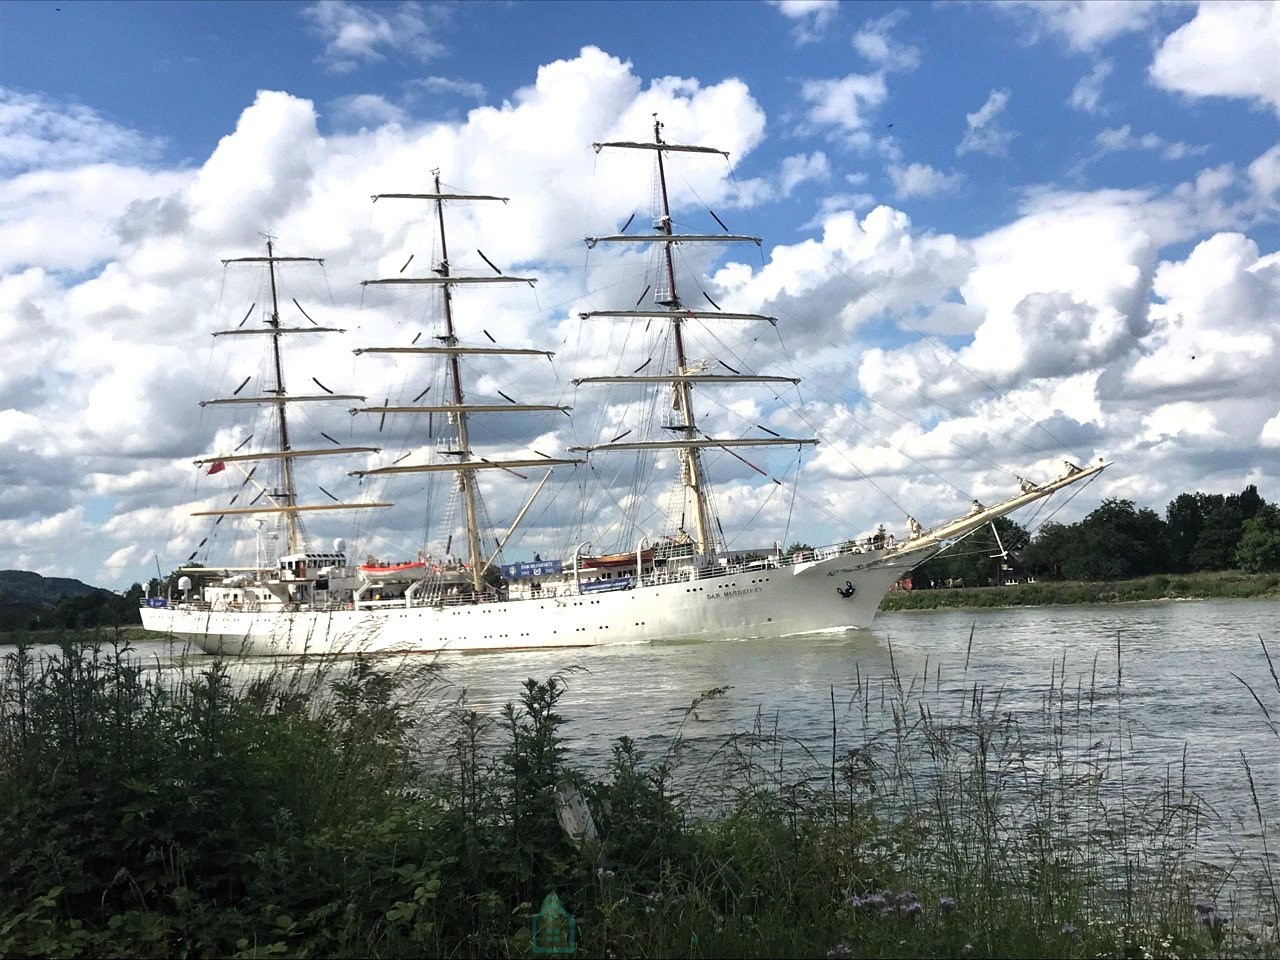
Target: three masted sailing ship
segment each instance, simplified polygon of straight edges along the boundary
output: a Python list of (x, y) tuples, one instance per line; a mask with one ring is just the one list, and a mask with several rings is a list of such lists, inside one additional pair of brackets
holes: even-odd
[[(447, 191), (436, 172), (433, 193), (380, 195), (373, 199), (433, 203), (439, 256), (430, 275), (364, 281), (369, 286), (430, 286), (440, 291), (440, 327), (433, 344), (359, 347), (355, 353), (431, 358), (444, 364), (438, 403), (422, 403), (426, 389), (408, 404), (369, 404), (359, 395), (292, 395), (285, 388), (280, 342), (291, 334), (335, 332), (332, 328), (280, 324), (275, 269), (283, 262), (312, 262), (311, 258), (278, 258), (269, 239), (266, 256), (227, 261), (263, 263), (271, 276), (272, 307), (263, 326), (214, 334), (270, 336), (273, 387), (256, 396), (222, 398), (208, 403), (263, 403), (274, 409), (274, 445), (259, 453), (208, 454), (195, 462), (211, 471), (237, 466), (245, 478), (229, 505), (201, 512), (217, 519), (264, 515), (282, 518), (285, 551), (272, 563), (260, 556), (252, 568), (196, 568), (188, 572), (216, 579), (196, 593), (184, 577), (180, 596), (145, 600), (144, 627), (190, 639), (211, 654), (261, 655), (501, 649), (585, 646), (640, 640), (776, 637), (869, 626), (884, 595), (895, 582), (938, 551), (1004, 515), (1095, 475), (1107, 464), (1082, 469), (1068, 463), (1065, 475), (1039, 485), (1023, 480), (1018, 494), (987, 508), (975, 502), (969, 514), (925, 529), (912, 519), (901, 538), (883, 535), (785, 554), (779, 548), (755, 555), (726, 551), (710, 488), (703, 452), (765, 446), (810, 446), (814, 437), (714, 437), (702, 431), (695, 405), (697, 390), (744, 384), (794, 384), (795, 377), (715, 372), (687, 355), (686, 326), (697, 321), (778, 322), (764, 315), (689, 308), (680, 298), (673, 249), (680, 244), (761, 243), (759, 238), (729, 234), (684, 234), (674, 231), (667, 186), (667, 154), (729, 156), (717, 148), (667, 143), (656, 119), (652, 141), (595, 143), (593, 148), (652, 152), (658, 197), (651, 233), (590, 237), (586, 243), (648, 244), (658, 252), (652, 304), (642, 309), (584, 311), (579, 320), (666, 324), (670, 349), (665, 371), (575, 379), (576, 385), (614, 384), (668, 392), (672, 422), (651, 425), (650, 439), (615, 438), (568, 448), (569, 456), (484, 456), (478, 448), (472, 418), (511, 413), (570, 413), (564, 405), (469, 402), (461, 359), (553, 357), (552, 351), (497, 345), (472, 345), (461, 338), (453, 290), (463, 285), (534, 283), (535, 279), (495, 274), (459, 275), (449, 265), (445, 205), (507, 198)], [(340, 539), (331, 550), (313, 550), (301, 518), (309, 510), (370, 510), (393, 506), (380, 500), (306, 504), (299, 502), (293, 468), (299, 459), (327, 455), (370, 455), (382, 452), (371, 446), (293, 449), (287, 413), (293, 403), (352, 400), (354, 415), (425, 417), (427, 440), (389, 464), (349, 471), (360, 480), (414, 473), (450, 477), (448, 514), (459, 508), (462, 536), (456, 546), (451, 532), (438, 557), (423, 551), (412, 561), (353, 563)], [(675, 536), (640, 536), (633, 551), (593, 556), (585, 543), (563, 558), (503, 564), (501, 554), (557, 465), (576, 468), (588, 457), (624, 453), (673, 454), (678, 465)], [(547, 471), (509, 526), (488, 545), (481, 477), (528, 478), (539, 468)], [(264, 461), (278, 467), (274, 485), (263, 485), (244, 464)], [(258, 490), (253, 502), (239, 507), (235, 502), (249, 486)], [(435, 437), (437, 417), (448, 427)]]

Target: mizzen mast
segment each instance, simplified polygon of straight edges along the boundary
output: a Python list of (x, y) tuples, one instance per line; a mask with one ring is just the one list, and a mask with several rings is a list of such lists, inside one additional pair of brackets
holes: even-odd
[(576, 383), (659, 382), (669, 384), (673, 394), (673, 408), (680, 420), (666, 427), (680, 435), (673, 440), (598, 444), (569, 448), (574, 451), (641, 450), (675, 449), (679, 458), (681, 481), (691, 497), (695, 546), (700, 555), (714, 553), (716, 540), (711, 528), (714, 517), (709, 500), (701, 450), (708, 448), (726, 449), (733, 446), (799, 445), (815, 444), (817, 440), (782, 437), (760, 438), (710, 438), (699, 429), (693, 402), (693, 385), (750, 382), (799, 382), (791, 378), (703, 374), (701, 365), (688, 361), (683, 324), (695, 319), (764, 320), (776, 325), (776, 319), (764, 315), (690, 310), (682, 304), (677, 287), (672, 248), (679, 243), (753, 243), (759, 247), (762, 238), (728, 233), (718, 234), (676, 234), (673, 229), (665, 167), (665, 154), (671, 152), (719, 155), (728, 160), (728, 152), (711, 147), (665, 143), (661, 133), (663, 125), (655, 116), (652, 142), (619, 141), (592, 144), (597, 153), (604, 148), (647, 150), (655, 152), (660, 202), (659, 216), (653, 224), (656, 234), (595, 236), (584, 239), (590, 249), (601, 243), (636, 242), (661, 244), (663, 277), (653, 297), (660, 310), (588, 311), (580, 314), (581, 319), (608, 317), (621, 319), (664, 318), (670, 321), (676, 369), (667, 375), (581, 378)]

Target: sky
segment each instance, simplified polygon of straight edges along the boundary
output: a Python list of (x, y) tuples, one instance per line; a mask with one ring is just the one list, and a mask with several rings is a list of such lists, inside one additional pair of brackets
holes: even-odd
[[(656, 113), (669, 141), (724, 148), (731, 159), (673, 155), (669, 181), (677, 230), (753, 234), (762, 244), (678, 247), (684, 299), (778, 317), (777, 327), (716, 321), (689, 326), (691, 354), (716, 368), (805, 378), (796, 389), (700, 389), (699, 411), (709, 435), (817, 436), (816, 448), (707, 454), (726, 541), (738, 549), (796, 540), (826, 544), (913, 516), (928, 524), (1012, 494), (1018, 479), (1057, 476), (1064, 460), (1115, 464), (1052, 518), (1074, 520), (1110, 496), (1158, 508), (1184, 489), (1234, 493), (1249, 483), (1280, 500), (1280, 309), (1280, 5), (1263, 2), (836, 3), (819, 0), (697, 3), (54, 3), (0, 4), (0, 565), (121, 588), (188, 559), (229, 563), (250, 522), (190, 517), (237, 494), (238, 471), (209, 476), (190, 461), (264, 434), (243, 412), (197, 405), (260, 375), (262, 337), (212, 339), (266, 297), (257, 272), (220, 261), (259, 254), (268, 232), (282, 255), (324, 257), (324, 267), (288, 267), (281, 279), (291, 324), (293, 300), (340, 337), (290, 337), (289, 382), (407, 402), (430, 382), (405, 358), (353, 357), (355, 346), (403, 344), (426, 329), (427, 298), (365, 289), (358, 282), (438, 258), (426, 210), (369, 201), (374, 192), (426, 192), (435, 168), (451, 190), (508, 196), (509, 204), (449, 205), (451, 263), (460, 271), (488, 271), (475, 252), (538, 285), (458, 295), (463, 342), (556, 350), (553, 363), (505, 357), (469, 368), (469, 399), (573, 405), (573, 416), (493, 417), (493, 449), (516, 456), (605, 441), (641, 427), (636, 396), (575, 387), (574, 378), (631, 371), (661, 350), (656, 331), (576, 318), (578, 310), (634, 307), (653, 256), (637, 245), (587, 249), (581, 239), (652, 218), (652, 157), (591, 150), (592, 141), (649, 139)], [(557, 470), (506, 556), (561, 555), (580, 540), (626, 550), (638, 532), (658, 532), (673, 464), (654, 456), (646, 489), (614, 454)], [(444, 508), (439, 484), (419, 477), (360, 483), (330, 458), (300, 481), (300, 496), (395, 499), (397, 508), (313, 521), (316, 537), (346, 536), (359, 555), (410, 556), (422, 542), (424, 515)], [(431, 450), (416, 417), (385, 423), (312, 404), (295, 421), (295, 446), (314, 446), (320, 434), (384, 447), (367, 465)], [(485, 499), (494, 526), (504, 530), (528, 497), (527, 485), (496, 482)]]

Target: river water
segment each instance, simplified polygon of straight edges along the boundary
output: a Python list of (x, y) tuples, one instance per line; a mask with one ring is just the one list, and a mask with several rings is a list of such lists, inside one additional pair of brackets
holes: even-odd
[[(905, 690), (912, 709), (959, 717), (979, 690), (988, 715), (1038, 719), (1045, 732), (1038, 747), (1032, 732), (1028, 754), (1054, 752), (1054, 729), (1081, 752), (1092, 746), (1124, 764), (1124, 780), (1133, 789), (1171, 779), (1204, 800), (1216, 815), (1204, 838), (1206, 854), (1223, 858), (1244, 847), (1260, 852), (1259, 810), (1270, 837), (1273, 864), (1280, 835), (1280, 738), (1244, 681), (1280, 724), (1280, 691), (1259, 639), (1266, 643), (1280, 671), (1280, 603), (1274, 600), (1170, 601), (1115, 605), (883, 613), (870, 631), (783, 639), (622, 645), (588, 649), (469, 654), (440, 658), (449, 687), (442, 701), (464, 694), (472, 708), (495, 715), (503, 704), (518, 697), (523, 680), (563, 674), (567, 688), (560, 702), (571, 765), (599, 770), (618, 736), (631, 736), (652, 758), (668, 750), (678, 730), (694, 766), (708, 761), (733, 733), (754, 729), (773, 733), (771, 764), (821, 767), (833, 754), (833, 731), (838, 752), (866, 743), (891, 722), (876, 709), (894, 689)], [(1062, 700), (1089, 704), (1086, 729), (1063, 734)], [(171, 663), (164, 644), (142, 643), (138, 651)], [(728, 689), (690, 711), (693, 702), (713, 687)]]
[[(1225, 800), (1243, 753), (1252, 764), (1258, 789), (1280, 799), (1280, 741), (1242, 680), (1247, 681), (1279, 722), (1280, 700), (1260, 638), (1267, 644), (1280, 671), (1280, 601), (1163, 601), (1137, 604), (901, 612), (880, 615), (871, 631), (770, 640), (668, 642), (573, 650), (464, 655), (445, 659), (446, 675), (477, 708), (493, 710), (516, 696), (522, 680), (565, 674), (567, 690), (559, 706), (573, 750), (588, 766), (604, 756), (611, 741), (624, 734), (657, 747), (681, 727), (703, 740), (749, 728), (760, 714), (778, 731), (829, 755), (834, 692), (837, 733), (841, 746), (866, 734), (856, 703), (859, 684), (874, 691), (897, 675), (905, 687), (915, 682), (921, 700), (943, 707), (978, 685), (1007, 712), (1038, 715), (1052, 684), (1093, 694), (1099, 735), (1123, 728), (1125, 751), (1136, 767), (1161, 767), (1186, 760), (1188, 775), (1211, 802)], [(723, 686), (730, 690), (686, 720), (686, 708), (705, 691)]]

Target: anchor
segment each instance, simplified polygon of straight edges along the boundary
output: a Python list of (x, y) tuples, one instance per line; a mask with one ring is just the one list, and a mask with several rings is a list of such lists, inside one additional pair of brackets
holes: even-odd
[(843, 588), (839, 587), (836, 588), (837, 593), (843, 598), (848, 599), (854, 595), (856, 588), (852, 585), (851, 581), (846, 580), (845, 586)]

